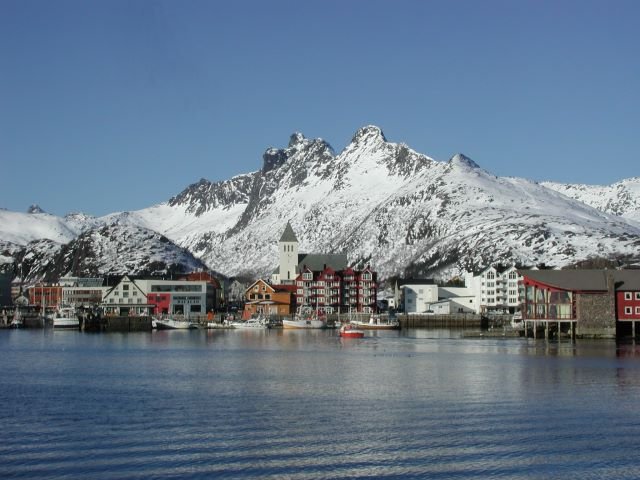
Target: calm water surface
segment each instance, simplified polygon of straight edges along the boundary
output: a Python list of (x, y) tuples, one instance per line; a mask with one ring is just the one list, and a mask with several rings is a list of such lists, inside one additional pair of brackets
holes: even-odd
[(1, 364), (0, 379), (0, 478), (280, 478), (303, 479), (330, 478), (527, 478), (640, 478), (640, 347), (603, 341), (551, 343), (521, 339), (461, 339), (448, 332), (426, 330), (374, 333), (363, 339), (339, 339), (333, 331), (176, 331), (133, 334), (89, 334), (45, 330), (0, 331)]

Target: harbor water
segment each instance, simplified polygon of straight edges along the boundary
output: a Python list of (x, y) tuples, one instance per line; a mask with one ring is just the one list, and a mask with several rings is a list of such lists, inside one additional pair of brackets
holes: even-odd
[(0, 376), (0, 478), (78, 478), (105, 479), (190, 478), (423, 478), (458, 479), (639, 478), (640, 470), (640, 346), (618, 343), (607, 341), (550, 342), (530, 339), (459, 338), (458, 333), (444, 330), (410, 330), (367, 333), (364, 339), (340, 339), (335, 331), (253, 331), (209, 330), (98, 334), (36, 330), (0, 330), (1, 371)]

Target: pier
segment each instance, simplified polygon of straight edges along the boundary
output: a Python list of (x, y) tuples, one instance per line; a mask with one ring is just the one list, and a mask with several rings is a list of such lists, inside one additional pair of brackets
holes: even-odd
[(477, 329), (488, 328), (492, 320), (490, 318), (474, 314), (425, 315), (408, 315), (404, 314), (397, 317), (400, 324), (401, 328), (454, 328), (458, 329), (473, 328)]

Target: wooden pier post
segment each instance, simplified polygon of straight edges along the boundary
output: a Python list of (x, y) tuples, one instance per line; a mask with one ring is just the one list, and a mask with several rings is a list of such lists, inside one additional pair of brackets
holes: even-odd
[(549, 321), (545, 322), (545, 339), (548, 340), (549, 338), (550, 330), (549, 325)]

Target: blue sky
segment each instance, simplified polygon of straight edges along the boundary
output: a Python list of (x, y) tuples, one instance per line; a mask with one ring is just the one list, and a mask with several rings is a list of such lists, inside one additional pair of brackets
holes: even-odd
[(22, 212), (34, 202), (53, 215), (79, 211), (95, 215), (144, 208), (166, 200), (201, 178), (220, 180), (259, 169), (266, 147), (285, 147), (292, 132), (326, 139), (339, 153), (361, 125), (380, 125), (389, 141), (400, 142), (442, 161), (461, 151), (494, 175), (578, 183), (604, 184), (639, 175), (640, 77), (640, 1), (422, 1), (408, 0), (242, 1), (0, 0), (0, 207)]

